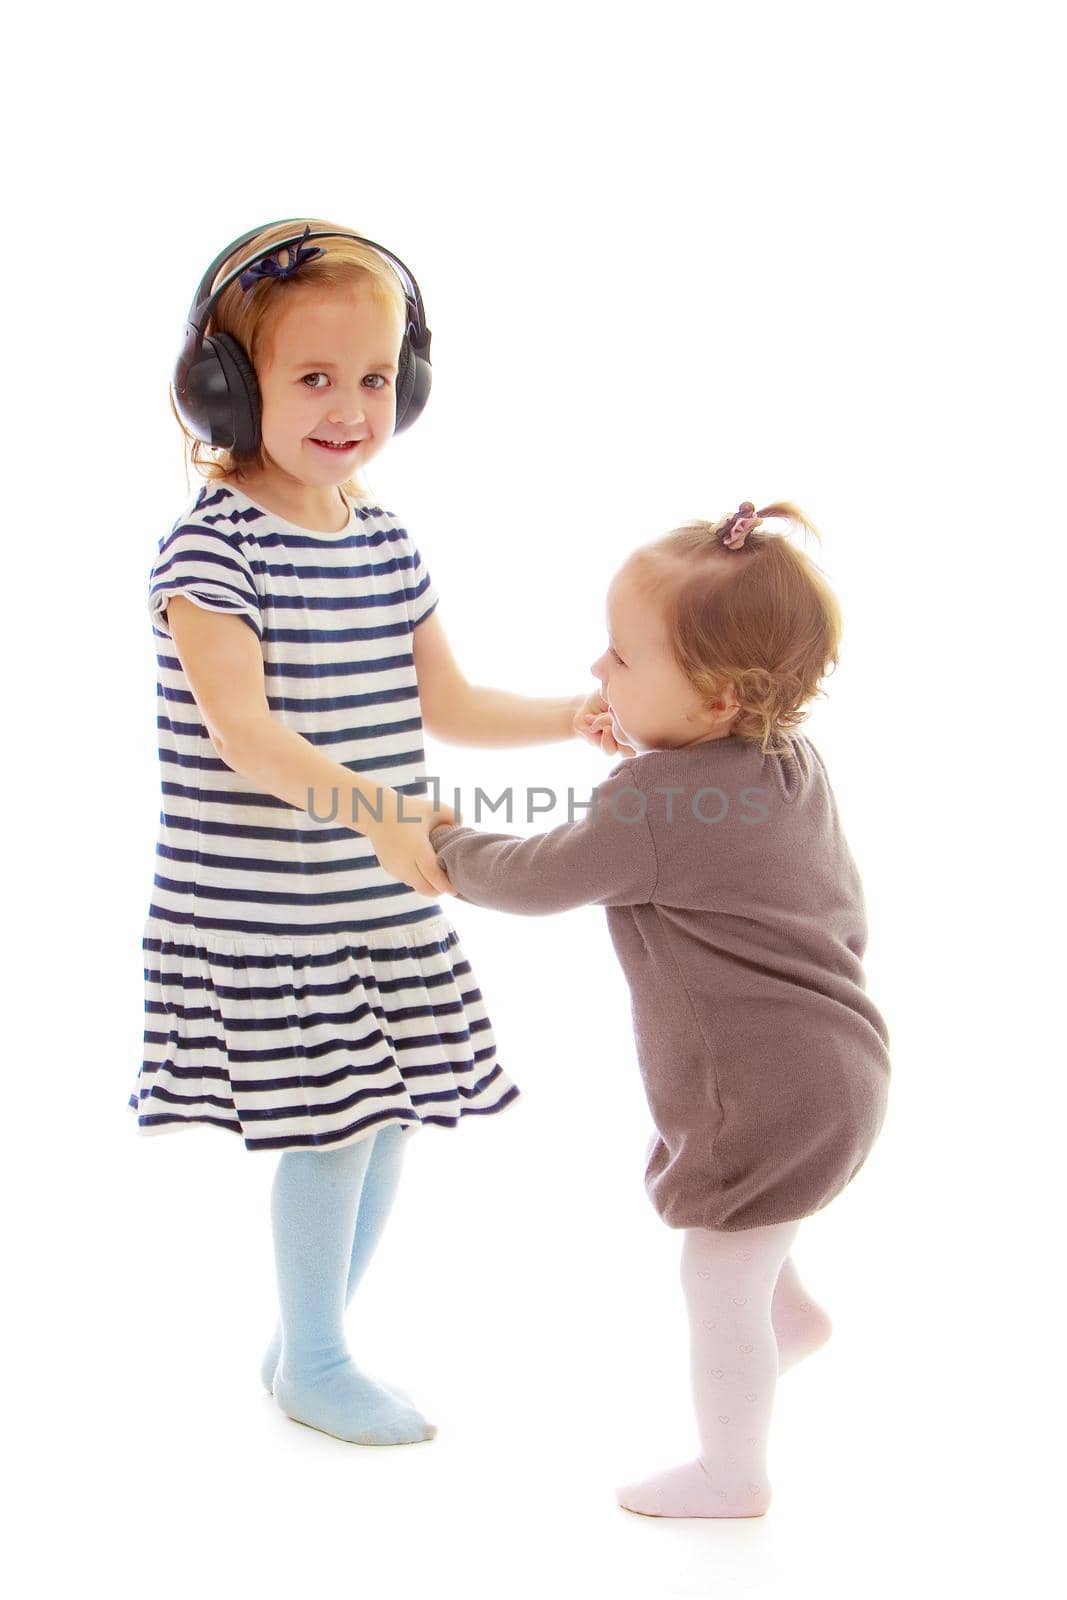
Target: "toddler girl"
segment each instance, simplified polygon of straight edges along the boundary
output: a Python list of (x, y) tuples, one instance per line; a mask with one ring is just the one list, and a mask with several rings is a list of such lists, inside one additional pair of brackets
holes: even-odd
[(429, 825), (455, 813), (428, 800), (422, 728), (452, 743), (519, 745), (600, 734), (590, 723), (606, 704), (599, 694), (539, 700), (466, 683), (436, 614), (438, 592), (402, 521), (373, 500), (357, 472), (422, 411), (430, 388), (429, 332), (417, 283), (392, 253), (330, 223), (290, 219), (242, 235), (211, 263), (194, 298), (174, 378), (174, 405), (203, 483), (159, 544), (148, 595), (157, 655), (158, 740), (163, 792), (152, 899), (144, 928), (145, 1056), (129, 1103), (146, 1135), (208, 1124), (240, 1135), (247, 1150), (280, 1152), (271, 1200), (281, 1322), (263, 1360), (262, 1378), (288, 1416), (345, 1440), (376, 1445), (430, 1440), (436, 1431), (405, 1395), (360, 1372), (346, 1346), (343, 1316), (388, 1217), (410, 1131), (498, 1113), (519, 1093), (501, 1066), (478, 982), (436, 897), (452, 891), (429, 842)]
[(692, 1384), (701, 1450), (698, 1459), (618, 1491), (619, 1502), (632, 1511), (661, 1516), (738, 1517), (761, 1515), (771, 1502), (765, 1454), (777, 1375), (828, 1338), (830, 1320), (805, 1295), (789, 1253), (801, 1219), (823, 1209), (859, 1172), (884, 1121), (890, 1068), (886, 1025), (865, 991), (866, 922), (862, 888), (821, 756), (799, 727), (820, 679), (837, 660), (840, 612), (818, 569), (788, 540), (759, 530), (763, 518), (783, 517), (816, 531), (790, 503), (755, 509), (749, 502), (722, 522), (689, 524), (634, 552), (612, 580), (607, 597), (608, 647), (593, 665), (608, 706), (598, 719), (634, 749), (596, 790), (584, 818), (526, 839), (453, 825), (435, 826), (430, 838), (462, 900), (507, 911), (541, 914), (589, 903), (604, 904), (614, 947), (630, 984), (638, 1058), (654, 1123), (645, 1184), (666, 1225), (683, 1231), (681, 1271), (689, 1318)]

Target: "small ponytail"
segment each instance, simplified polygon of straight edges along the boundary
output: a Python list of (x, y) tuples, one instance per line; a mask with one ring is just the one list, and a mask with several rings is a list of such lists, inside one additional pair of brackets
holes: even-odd
[(741, 502), (738, 511), (723, 518), (710, 529), (712, 538), (725, 549), (736, 550), (742, 549), (748, 536), (759, 531), (764, 521), (771, 518), (787, 520), (798, 525), (819, 539), (818, 530), (800, 510), (790, 502), (777, 502), (756, 511), (753, 502)]

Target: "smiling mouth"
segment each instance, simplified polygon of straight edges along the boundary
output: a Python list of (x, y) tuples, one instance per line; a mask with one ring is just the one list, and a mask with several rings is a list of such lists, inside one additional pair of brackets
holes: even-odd
[(319, 447), (332, 450), (338, 453), (342, 453), (355, 448), (363, 440), (353, 440), (337, 442), (312, 438), (311, 442)]

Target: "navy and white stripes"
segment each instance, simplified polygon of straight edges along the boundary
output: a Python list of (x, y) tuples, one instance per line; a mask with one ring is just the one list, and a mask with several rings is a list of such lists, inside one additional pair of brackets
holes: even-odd
[[(143, 1132), (157, 1132), (200, 1121), (241, 1132), (248, 1148), (290, 1148), (347, 1141), (389, 1121), (455, 1123), (462, 1114), (497, 1110), (518, 1094), (496, 1062), (493, 1033), (475, 979), (442, 908), (383, 871), (368, 838), (258, 791), (217, 756), (169, 635), (165, 606), (179, 592), (205, 608), (242, 616), (261, 642), (269, 710), (339, 764), (414, 797), (428, 792), (412, 633), (438, 603), (437, 590), (406, 530), (391, 513), (349, 500), (350, 523), (338, 534), (301, 529), (257, 505), (233, 484), (206, 484), (161, 544), (150, 578), (149, 602), (157, 655), (157, 715), (162, 801), (152, 897), (143, 932), (146, 1007), (144, 1060), (131, 1103)], [(341, 791), (337, 804), (351, 817), (352, 793)]]

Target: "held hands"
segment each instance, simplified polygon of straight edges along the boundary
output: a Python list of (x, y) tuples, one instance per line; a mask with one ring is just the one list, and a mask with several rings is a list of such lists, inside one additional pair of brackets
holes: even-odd
[(627, 758), (636, 754), (636, 749), (615, 737), (613, 718), (607, 706), (607, 702), (598, 690), (590, 694), (573, 718), (573, 731), (608, 754), (618, 754)]
[[(456, 891), (437, 858), (429, 838), (432, 828), (461, 821), (452, 808), (443, 804), (437, 807), (428, 799), (403, 795), (393, 789), (385, 789), (382, 822), (374, 822), (367, 830), (382, 869), (422, 895), (455, 895)], [(572, 731), (604, 752), (628, 757), (636, 754), (635, 748), (615, 736), (613, 718), (601, 693), (594, 690), (573, 716)]]
[(443, 867), (439, 865), (428, 835), (434, 827), (459, 821), (453, 809), (443, 804), (435, 808), (430, 799), (402, 795), (393, 789), (384, 789), (383, 819), (367, 830), (382, 868), (420, 894), (431, 896), (456, 893)]

